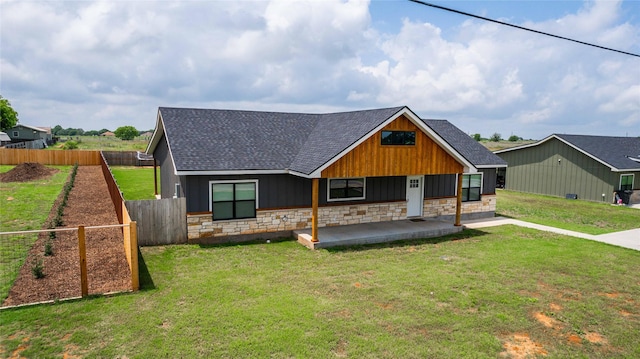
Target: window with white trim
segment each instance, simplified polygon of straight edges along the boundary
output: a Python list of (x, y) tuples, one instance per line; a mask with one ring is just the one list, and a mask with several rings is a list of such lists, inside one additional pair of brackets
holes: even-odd
[(210, 201), (213, 220), (225, 220), (234, 219), (255, 218), (257, 206), (258, 180), (250, 180), (248, 181), (210, 181)]
[(622, 174), (620, 177), (620, 190), (624, 191), (625, 190), (632, 190), (633, 188), (634, 178), (634, 174)]
[(462, 182), (462, 201), (465, 202), (476, 201), (480, 201), (481, 197), (482, 183), (482, 174), (481, 173), (477, 174), (464, 174)]
[(346, 178), (328, 179), (328, 191), (327, 189), (328, 196), (327, 201), (335, 201), (356, 200), (365, 199), (365, 185), (366, 181), (364, 177), (359, 178)]

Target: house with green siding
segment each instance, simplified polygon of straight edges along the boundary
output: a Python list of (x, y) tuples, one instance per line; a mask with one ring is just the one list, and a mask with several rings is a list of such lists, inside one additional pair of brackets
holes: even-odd
[(504, 173), (505, 188), (510, 190), (603, 202), (615, 203), (619, 197), (628, 205), (629, 200), (637, 198), (640, 191), (640, 137), (621, 137), (554, 134), (536, 143), (497, 151), (494, 153), (509, 163)]

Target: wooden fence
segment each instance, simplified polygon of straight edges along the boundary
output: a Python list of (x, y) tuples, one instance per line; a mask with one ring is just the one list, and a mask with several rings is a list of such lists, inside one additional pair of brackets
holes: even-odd
[(101, 151), (107, 163), (112, 166), (116, 165), (127, 166), (154, 166), (153, 159), (140, 159), (137, 151)]
[(100, 163), (105, 180), (120, 224), (129, 226), (130, 231), (123, 231), (124, 241), (124, 249), (131, 272), (132, 287), (134, 291), (139, 290), (138, 246), (137, 223), (131, 220), (123, 199), (122, 194), (103, 155), (100, 153)]
[(131, 218), (138, 223), (138, 244), (141, 246), (175, 244), (180, 244), (187, 243), (186, 198), (176, 198), (173, 199), (126, 201), (125, 203)]
[(27, 162), (39, 163), (45, 165), (73, 165), (77, 163), (79, 165), (101, 165), (100, 151), (72, 150), (66, 150), (62, 151), (52, 150), (24, 149), (14, 149), (0, 148), (0, 164), (5, 165), (16, 165)]

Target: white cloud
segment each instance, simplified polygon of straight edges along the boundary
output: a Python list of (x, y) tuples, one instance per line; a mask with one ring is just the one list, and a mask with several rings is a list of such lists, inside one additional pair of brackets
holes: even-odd
[[(583, 133), (587, 130), (613, 134), (636, 130), (640, 119), (640, 63), (635, 58), (477, 20), (461, 19), (454, 33), (443, 34), (444, 30), (431, 23), (416, 21), (409, 12), (400, 18), (371, 19), (369, 1), (343, 0), (303, 1), (132, 1), (34, 2), (0, 0), (0, 63), (2, 96), (9, 98), (25, 123), (94, 129), (130, 124), (143, 128), (153, 127), (157, 106), (221, 107), (286, 111), (328, 111), (406, 105), (425, 117), (447, 117), (467, 132), (513, 131), (524, 137), (545, 137), (549, 132)], [(580, 11), (540, 22), (522, 24), (544, 31), (636, 52), (640, 49), (640, 24), (623, 21), (621, 1), (586, 1)], [(375, 24), (402, 23), (398, 32), (383, 33)]]

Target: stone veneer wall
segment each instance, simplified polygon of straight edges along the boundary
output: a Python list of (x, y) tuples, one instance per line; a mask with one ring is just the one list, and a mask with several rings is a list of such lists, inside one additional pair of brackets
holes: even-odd
[[(455, 216), (456, 212), (456, 204), (457, 200), (454, 196), (449, 198), (431, 199), (427, 199), (424, 201), (423, 214), (424, 217), (446, 217)], [(496, 208), (496, 195), (481, 195), (481, 201), (465, 202), (462, 203), (462, 207), (461, 214), (469, 216), (474, 214), (487, 213), (494, 213)]]
[[(189, 240), (202, 238), (257, 234), (262, 233), (289, 231), (311, 227), (311, 208), (296, 208), (298, 209), (258, 210), (256, 218), (222, 221), (213, 221), (210, 214), (187, 215), (188, 236)], [(318, 208), (318, 221), (319, 227), (390, 221), (406, 219), (406, 201), (384, 203), (364, 204), (356, 204), (340, 206), (326, 206)], [(424, 201), (423, 217), (444, 217), (455, 216), (456, 204), (456, 198), (443, 198), (441, 199), (428, 199)], [(462, 213), (467, 214), (491, 212), (495, 212), (496, 195), (483, 195), (481, 201), (463, 203)]]
[[(187, 215), (188, 239), (255, 234), (260, 233), (289, 231), (311, 227), (312, 208), (299, 208), (297, 209), (263, 210), (257, 210), (256, 218), (222, 221), (213, 221), (211, 214)], [(398, 220), (406, 218), (406, 201), (396, 202), (322, 207), (318, 208), (318, 223), (320, 227)]]

